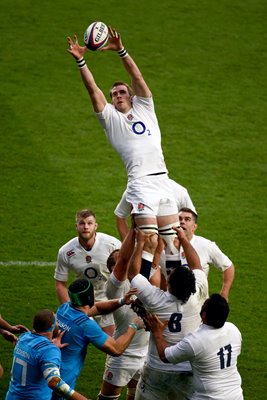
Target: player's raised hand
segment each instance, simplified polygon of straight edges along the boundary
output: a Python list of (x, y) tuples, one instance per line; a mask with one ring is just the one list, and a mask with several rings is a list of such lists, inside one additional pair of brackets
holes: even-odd
[(124, 48), (121, 40), (120, 32), (119, 34), (115, 29), (110, 26), (108, 27), (109, 33), (109, 41), (108, 45), (102, 48), (101, 47), (101, 51), (111, 50), (114, 51), (118, 51)]
[(87, 51), (87, 47), (85, 46), (80, 46), (78, 42), (78, 39), (76, 35), (75, 34), (73, 40), (69, 35), (67, 39), (68, 43), (68, 47), (67, 51), (77, 60), (83, 57), (86, 51)]
[(179, 226), (178, 227), (174, 227), (172, 228), (177, 234), (178, 239), (180, 240), (186, 238), (185, 232), (183, 228)]

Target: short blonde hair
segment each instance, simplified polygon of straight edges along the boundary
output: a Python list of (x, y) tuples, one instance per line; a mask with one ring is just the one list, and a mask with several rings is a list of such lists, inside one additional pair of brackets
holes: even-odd
[(112, 98), (112, 89), (115, 87), (122, 85), (126, 87), (130, 96), (133, 96), (134, 94), (134, 92), (131, 86), (126, 83), (122, 81), (115, 81), (112, 86), (109, 93), (111, 98)]
[(94, 212), (92, 210), (88, 209), (83, 209), (78, 211), (77, 211), (75, 216), (76, 222), (80, 219), (84, 219), (90, 217), (90, 216), (94, 217), (95, 221), (96, 220), (96, 216)]

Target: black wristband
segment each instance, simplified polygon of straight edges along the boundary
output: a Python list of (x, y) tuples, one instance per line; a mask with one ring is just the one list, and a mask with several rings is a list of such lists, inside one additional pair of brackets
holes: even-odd
[(124, 58), (124, 57), (128, 56), (128, 53), (125, 48), (122, 48), (122, 49), (118, 51), (118, 55), (122, 58)]
[(77, 65), (79, 69), (83, 68), (86, 64), (86, 63), (83, 57), (77, 60), (76, 61)]

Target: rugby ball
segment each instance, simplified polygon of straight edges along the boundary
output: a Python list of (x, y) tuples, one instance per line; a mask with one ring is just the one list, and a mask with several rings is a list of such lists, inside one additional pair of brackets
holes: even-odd
[(107, 42), (109, 37), (108, 28), (106, 24), (102, 22), (93, 22), (93, 23), (89, 25), (84, 34), (84, 42), (87, 48), (93, 51), (100, 49), (105, 46)]

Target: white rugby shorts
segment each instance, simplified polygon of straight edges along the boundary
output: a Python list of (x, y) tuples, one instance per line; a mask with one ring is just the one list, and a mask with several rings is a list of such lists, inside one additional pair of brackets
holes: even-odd
[(132, 206), (132, 214), (145, 215), (164, 216), (177, 214), (178, 212), (176, 201), (170, 181), (167, 174), (161, 174), (159, 175), (150, 175), (134, 180), (128, 181), (126, 192), (126, 199)]
[(133, 357), (125, 355), (121, 355), (120, 357), (115, 357), (107, 356), (103, 378), (103, 380), (115, 386), (122, 387), (126, 386), (132, 379), (138, 381), (141, 373), (141, 370), (144, 364), (146, 357)]
[(157, 370), (152, 368), (145, 364), (140, 377), (137, 387), (136, 391), (135, 400), (183, 400), (187, 398), (190, 399), (194, 391), (193, 384), (193, 376), (192, 372), (186, 372)]

